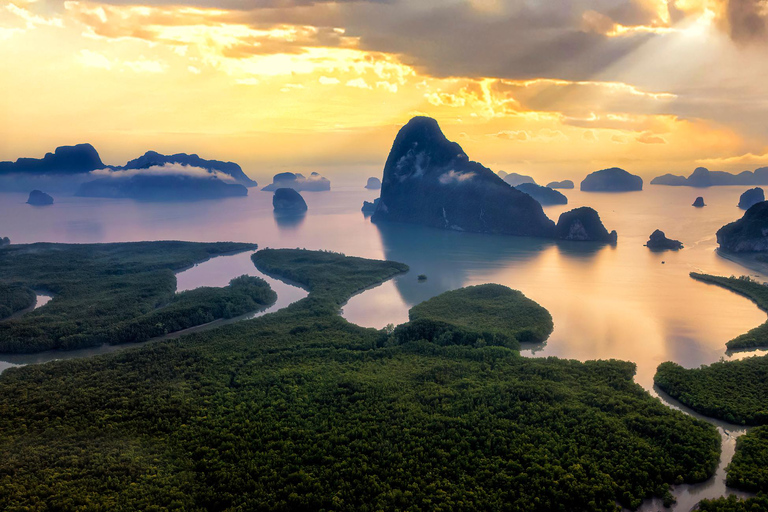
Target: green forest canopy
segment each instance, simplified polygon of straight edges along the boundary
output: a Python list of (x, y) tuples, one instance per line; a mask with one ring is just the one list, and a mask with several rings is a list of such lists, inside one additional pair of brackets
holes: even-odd
[(715, 427), (662, 405), (633, 381), (634, 364), (620, 361), (577, 362), (554, 358), (528, 359), (505, 347), (443, 346), (421, 340), (397, 344), (381, 343), (386, 333), (349, 324), (336, 313), (350, 295), (407, 269), (404, 265), (312, 251), (264, 250), (253, 255), (257, 267), (307, 286), (310, 296), (274, 314), (112, 355), (10, 369), (0, 376), (0, 509), (11, 511), (32, 509), (217, 510), (244, 508), (263, 510), (443, 510), (616, 511), (616, 503), (635, 508), (650, 494), (670, 498), (668, 484), (701, 481), (712, 475), (718, 460), (720, 439)]
[(699, 413), (724, 420), (730, 423), (749, 425), (759, 425), (768, 423), (768, 355), (740, 360), (718, 362), (700, 368), (686, 369), (673, 362), (662, 363), (657, 369), (654, 379), (655, 384), (667, 394)]
[[(246, 276), (238, 279), (226, 288), (201, 288), (176, 294), (176, 279), (174, 273), (213, 256), (257, 248), (254, 244), (224, 242), (216, 243), (198, 243), (170, 241), (108, 244), (47, 244), (13, 245), (0, 248), (0, 300), (4, 290), (19, 289), (31, 294), (31, 289), (41, 289), (53, 294), (54, 298), (43, 307), (27, 313), (20, 317), (0, 322), (0, 352), (35, 352), (53, 349), (73, 349), (111, 343), (139, 342), (174, 331), (206, 323), (218, 318), (228, 318), (256, 310), (275, 301), (276, 297), (263, 280)], [(12, 310), (24, 309), (19, 302)]]
[(468, 345), (477, 344), (499, 345), (519, 350), (519, 342), (544, 342), (553, 330), (553, 321), (548, 311), (516, 290), (497, 284), (484, 284), (446, 292), (413, 307), (409, 312), (410, 322), (398, 327), (394, 334), (396, 339), (401, 342), (423, 339), (443, 345), (454, 344)]

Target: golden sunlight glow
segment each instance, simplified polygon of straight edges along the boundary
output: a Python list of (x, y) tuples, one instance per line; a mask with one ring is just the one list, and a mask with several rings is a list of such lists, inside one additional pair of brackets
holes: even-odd
[[(460, 142), (471, 156), (496, 169), (558, 176), (568, 169), (588, 170), (603, 166), (626, 165), (635, 172), (688, 171), (696, 161), (728, 162), (734, 155), (766, 153), (764, 146), (748, 145), (736, 129), (699, 117), (676, 115), (671, 108), (684, 98), (675, 92), (677, 84), (663, 78), (640, 85), (630, 78), (660, 53), (643, 45), (608, 68), (615, 75), (628, 75), (628, 80), (593, 78), (571, 80), (554, 75), (520, 79), (479, 76), (435, 76), (409, 56), (372, 49), (359, 34), (329, 23), (312, 24), (306, 16), (295, 22), (267, 22), (244, 11), (184, 6), (113, 5), (90, 1), (67, 1), (60, 5), (15, 0), (0, 7), (0, 63), (5, 71), (0, 80), (4, 92), (1, 159), (40, 155), (58, 145), (88, 141), (95, 144), (108, 163), (120, 163), (148, 149), (205, 153), (267, 169), (310, 166), (318, 162), (359, 162), (380, 166), (398, 127), (416, 113), (436, 117), (449, 137)], [(699, 0), (675, 0), (673, 8), (692, 15), (684, 22), (674, 23), (667, 0), (641, 0), (654, 19), (645, 25), (625, 26), (594, 10), (581, 13), (581, 30), (607, 38), (653, 37), (650, 44), (693, 49), (716, 22), (718, 2)], [(467, 0), (478, 13), (501, 13), (504, 5), (496, 0)]]

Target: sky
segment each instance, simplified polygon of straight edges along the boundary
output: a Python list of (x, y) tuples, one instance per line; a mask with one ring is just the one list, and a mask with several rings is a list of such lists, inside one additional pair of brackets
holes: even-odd
[(600, 168), (618, 166), (648, 178), (667, 172), (686, 175), (699, 165), (715, 170), (739, 171), (768, 165), (768, 27), (768, 0), (118, 0), (96, 1), (0, 0), (0, 160), (40, 156), (58, 146), (90, 141), (108, 164), (120, 165), (146, 151), (199, 153), (203, 158), (237, 161), (250, 176), (263, 177), (287, 170), (373, 175), (380, 172), (397, 130), (415, 114), (436, 117), (447, 137), (460, 143), (470, 157), (493, 169), (532, 175), (538, 180), (575, 179)]

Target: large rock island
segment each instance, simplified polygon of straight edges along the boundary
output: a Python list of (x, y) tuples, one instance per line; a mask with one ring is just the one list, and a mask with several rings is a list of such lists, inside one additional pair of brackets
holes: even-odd
[(538, 201), (542, 206), (557, 205), (563, 205), (568, 203), (568, 200), (566, 196), (558, 191), (551, 188), (542, 186), (532, 183), (525, 183), (515, 186), (516, 189), (529, 195)]
[(748, 209), (742, 218), (721, 228), (717, 232), (717, 241), (721, 249), (730, 252), (763, 252), (768, 251), (768, 202), (760, 202)]
[(20, 158), (13, 162), (0, 162), (0, 175), (13, 174), (35, 174), (39, 175), (50, 174), (82, 174), (105, 167), (93, 145), (87, 144), (79, 144), (74, 146), (63, 146), (56, 148), (55, 153), (47, 153), (42, 159), (28, 158)]
[(169, 164), (175, 164), (203, 169), (207, 170), (211, 174), (219, 173), (224, 174), (232, 178), (237, 182), (247, 187), (252, 187), (257, 186), (257, 182), (251, 179), (243, 172), (241, 167), (237, 163), (203, 159), (196, 154), (192, 154), (180, 153), (172, 155), (164, 155), (154, 151), (148, 151), (143, 155), (128, 162), (123, 167), (113, 167), (113, 170), (123, 170), (146, 169), (165, 166)]
[(447, 139), (434, 119), (426, 117), (414, 117), (397, 134), (384, 168), (380, 200), (372, 217), (373, 222), (389, 221), (421, 224), (440, 228), (485, 233), (555, 237), (555, 224), (545, 215), (540, 204), (530, 196), (511, 187), (492, 171), (477, 162), (470, 161), (460, 145)]
[(643, 187), (643, 181), (641, 177), (632, 174), (620, 168), (615, 167), (613, 168), (605, 169), (591, 173), (582, 181), (580, 187), (582, 191), (613, 192), (640, 191)]
[(604, 242), (613, 244), (617, 242), (617, 233), (615, 230), (610, 232), (605, 228), (597, 212), (593, 209), (589, 207), (581, 207), (561, 214), (557, 224), (557, 237), (564, 240), (581, 241), (593, 241)]

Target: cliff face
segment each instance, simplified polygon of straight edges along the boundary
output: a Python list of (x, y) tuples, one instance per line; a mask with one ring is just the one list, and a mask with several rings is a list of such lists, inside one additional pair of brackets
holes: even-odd
[(622, 169), (614, 167), (614, 168), (605, 169), (591, 173), (583, 180), (580, 187), (582, 191), (619, 192), (642, 190), (643, 185), (643, 181), (641, 177), (634, 175)]
[(28, 173), (33, 174), (74, 174), (85, 173), (105, 167), (100, 158), (98, 153), (91, 144), (79, 144), (74, 146), (63, 146), (56, 148), (55, 153), (47, 153), (42, 159), (28, 158), (20, 158), (13, 162), (0, 162), (0, 174)]
[(748, 209), (742, 218), (721, 228), (717, 232), (717, 241), (721, 249), (731, 252), (768, 252), (768, 202), (760, 202)]
[(397, 135), (385, 165), (380, 199), (372, 218), (374, 222), (388, 221), (413, 223), (448, 229), (485, 233), (550, 237), (554, 236), (554, 223), (546, 217), (540, 204), (528, 195), (511, 187), (489, 169), (476, 162), (471, 161), (458, 144), (446, 139), (434, 118), (416, 117), (407, 123)]

